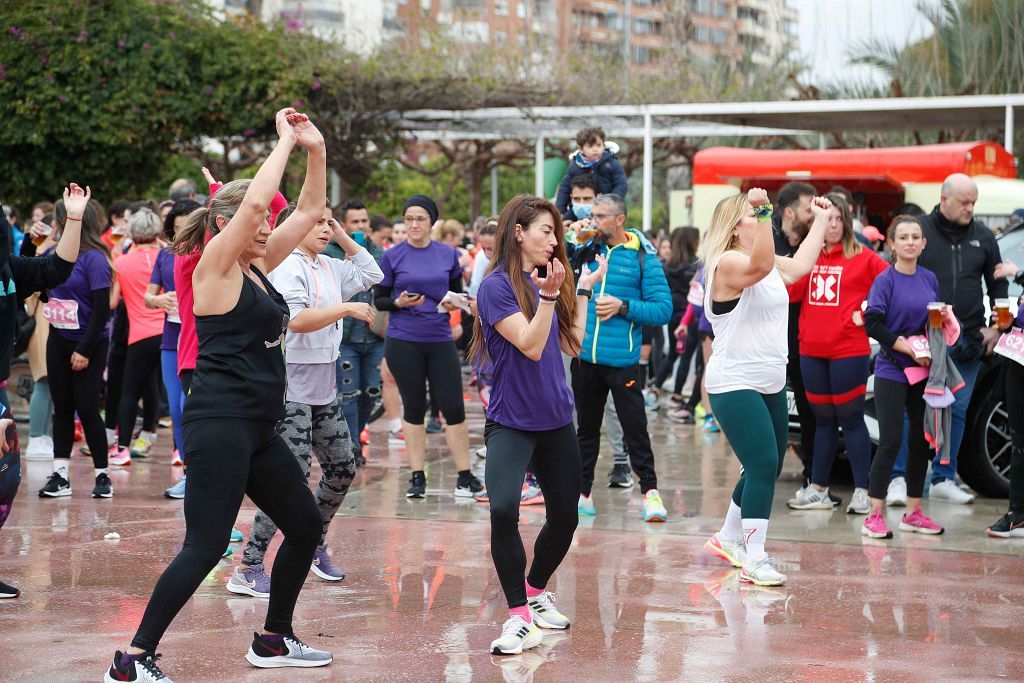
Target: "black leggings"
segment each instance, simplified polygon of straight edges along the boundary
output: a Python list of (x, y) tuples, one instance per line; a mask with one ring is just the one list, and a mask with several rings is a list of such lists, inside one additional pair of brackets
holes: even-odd
[(454, 342), (411, 342), (388, 337), (385, 342), (385, 359), (394, 378), (403, 403), (403, 418), (407, 423), (415, 425), (423, 424), (427, 408), (426, 383), (429, 378), (431, 395), (437, 402), (448, 426), (460, 424), (465, 421), (465, 409), (463, 397), (461, 366)]
[[(134, 342), (128, 346), (124, 365), (124, 375), (121, 390), (118, 423), (118, 443), (123, 448), (128, 448), (131, 442), (140, 399), (151, 390), (152, 378), (160, 367), (160, 347), (163, 335), (157, 335)], [(151, 401), (155, 408), (160, 401)]]
[(924, 425), (925, 405), (923, 394), (926, 382), (922, 381), (915, 385), (876, 377), (874, 387), (874, 398), (879, 431), (879, 441), (876, 453), (871, 465), (869, 477), (869, 497), (885, 500), (894, 464), (903, 441), (904, 417), (905, 413), (909, 416), (908, 459), (905, 473), (908, 497), (922, 498), (927, 467), (932, 453), (924, 437)]
[(1009, 476), (1010, 480), (1010, 498), (1009, 509), (1019, 513), (1024, 513), (1024, 366), (1010, 360), (1007, 364), (1005, 388), (1005, 399), (1011, 431), (1012, 450)]
[(526, 569), (526, 555), (518, 524), (522, 487), (528, 465), (532, 464), (545, 499), (546, 520), (536, 539), (533, 560), (527, 580), (533, 588), (543, 589), (567, 553), (578, 523), (577, 505), (580, 492), (582, 466), (576, 435), (572, 423), (554, 430), (535, 432), (514, 430), (487, 419), (485, 426), (485, 441), (487, 449), (485, 480), (490, 502), (491, 536), (491, 553), (509, 608), (519, 607), (527, 603), (524, 576)]
[[(111, 351), (107, 360), (107, 375), (105, 401), (106, 414), (105, 419), (105, 427), (112, 430), (119, 427), (121, 398), (126, 366), (126, 355), (125, 346)], [(157, 373), (153, 373), (150, 383), (146, 385), (142, 398), (143, 416), (143, 430), (151, 432), (156, 431), (160, 396), (159, 394), (161, 381)], [(134, 432), (134, 423), (131, 428)]]
[(229, 542), (232, 528), (245, 494), (285, 534), (271, 573), (271, 591), (265, 625), (267, 632), (291, 633), (294, 607), (311, 563), (314, 551), (321, 539), (322, 523), (316, 503), (297, 460), (281, 437), (275, 433), (275, 422), (223, 417), (187, 421), (183, 426), (183, 438), (188, 466), (188, 483), (184, 503), (186, 531), (182, 549), (162, 574), (153, 592), (131, 646), (150, 651), (155, 649), (170, 623), (218, 562)]
[(99, 340), (89, 358), (89, 365), (82, 371), (72, 371), (70, 357), (76, 351), (78, 342), (65, 339), (56, 330), (52, 330), (47, 340), (46, 357), (50, 389), (54, 405), (53, 436), (55, 458), (69, 459), (74, 440), (74, 418), (77, 411), (95, 467), (100, 469), (108, 467), (108, 451), (103, 422), (99, 412), (99, 398), (108, 344), (106, 339)]

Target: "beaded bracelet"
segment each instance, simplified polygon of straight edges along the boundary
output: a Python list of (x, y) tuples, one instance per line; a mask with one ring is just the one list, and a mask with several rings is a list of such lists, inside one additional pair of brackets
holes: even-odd
[(770, 220), (773, 213), (773, 207), (771, 203), (767, 203), (754, 208), (754, 217), (759, 222)]
[(553, 296), (547, 296), (540, 292), (539, 296), (542, 301), (549, 302), (557, 302), (559, 297), (557, 295)]

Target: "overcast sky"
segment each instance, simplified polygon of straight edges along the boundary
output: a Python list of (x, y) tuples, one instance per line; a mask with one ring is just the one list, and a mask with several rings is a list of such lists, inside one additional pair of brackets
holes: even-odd
[(919, 0), (788, 0), (799, 12), (799, 35), (800, 51), (811, 68), (807, 78), (811, 83), (820, 84), (834, 78), (843, 78), (852, 75), (884, 82), (874, 70), (864, 67), (847, 67), (848, 49), (867, 37), (884, 37), (903, 44), (921, 39), (931, 33), (929, 23), (916, 9)]

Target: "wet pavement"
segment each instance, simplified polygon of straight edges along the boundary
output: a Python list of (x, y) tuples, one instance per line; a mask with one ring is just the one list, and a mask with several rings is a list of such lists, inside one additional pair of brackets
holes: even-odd
[[(486, 651), (508, 613), (489, 557), (487, 506), (452, 496), (456, 475), (441, 434), (429, 436), (428, 499), (408, 502), (402, 448), (387, 448), (383, 420), (375, 424), (368, 459), (327, 537), (332, 555), (348, 576), (336, 585), (310, 577), (299, 600), (294, 627), (301, 638), (336, 655), (330, 668), (303, 670), (254, 670), (243, 659), (253, 631), (262, 625), (266, 601), (232, 594), (223, 589), (242, 546), (212, 573), (172, 625), (161, 646), (163, 669), (177, 681), (320, 681), (610, 681), (975, 680), (1024, 678), (1024, 541), (986, 539), (983, 529), (998, 517), (1006, 502), (983, 500), (969, 507), (926, 502), (926, 511), (948, 529), (943, 537), (897, 534), (893, 541), (861, 540), (862, 517), (822, 511), (790, 512), (784, 502), (798, 486), (799, 463), (792, 457), (778, 485), (768, 548), (790, 581), (778, 590), (740, 586), (736, 572), (701, 550), (706, 537), (718, 529), (739, 468), (723, 437), (672, 423), (659, 414), (651, 422), (662, 495), (671, 516), (667, 524), (647, 525), (640, 520), (640, 490), (594, 488), (598, 516), (582, 520), (572, 548), (552, 584), (558, 607), (574, 621), (570, 631), (548, 635), (542, 646), (517, 657), (495, 658)], [(77, 456), (72, 460), (73, 497), (41, 500), (35, 495), (52, 469), (48, 463), (26, 463), (26, 476), (8, 524), (0, 533), (0, 578), (22, 589), (20, 599), (0, 601), (0, 681), (99, 681), (114, 649), (128, 645), (157, 577), (179, 547), (183, 532), (182, 502), (164, 499), (162, 490), (173, 482), (167, 430), (163, 430), (155, 456), (113, 472), (114, 499), (92, 500), (91, 461)], [(543, 522), (543, 506), (522, 508), (522, 531), (528, 547)], [(478, 403), (468, 405), (474, 446), (482, 442), (482, 415)], [(236, 526), (248, 533), (255, 510), (247, 500)], [(597, 477), (601, 484), (611, 461), (603, 452)], [(891, 511), (888, 523), (896, 528), (899, 511)]]

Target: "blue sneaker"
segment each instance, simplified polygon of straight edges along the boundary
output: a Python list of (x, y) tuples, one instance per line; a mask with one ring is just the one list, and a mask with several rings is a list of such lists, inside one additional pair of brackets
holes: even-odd
[(244, 541), (244, 536), (241, 531), (233, 528), (231, 532), (230, 539), (230, 543), (240, 543)]
[(165, 490), (165, 497), (172, 499), (182, 499), (185, 497), (186, 477), (182, 476), (173, 486)]
[(721, 429), (713, 415), (706, 415), (704, 419), (703, 431), (711, 433), (717, 433), (721, 431)]
[(320, 578), (329, 581), (340, 581), (344, 579), (345, 575), (344, 571), (335, 566), (327, 552), (327, 548), (326, 544), (321, 544), (315, 551), (311, 566), (311, 571)]
[(591, 496), (585, 496), (581, 494), (578, 503), (578, 514), (586, 516), (596, 516), (596, 509)]

